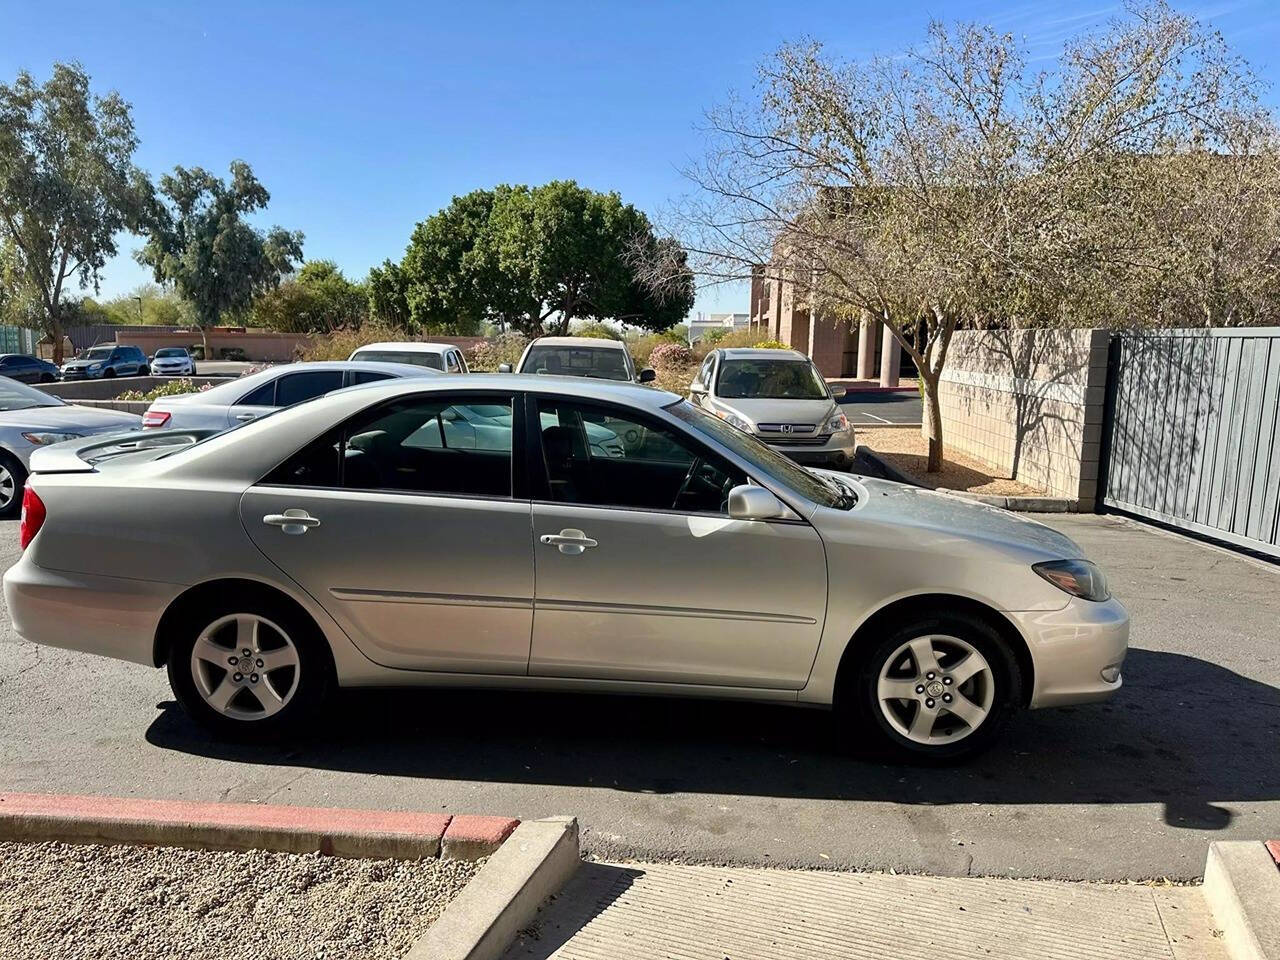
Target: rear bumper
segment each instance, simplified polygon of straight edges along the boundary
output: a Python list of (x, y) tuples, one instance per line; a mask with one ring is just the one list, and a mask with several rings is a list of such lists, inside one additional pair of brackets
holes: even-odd
[[(1008, 613), (1028, 641), (1035, 673), (1030, 706), (1034, 708), (1060, 706), (1104, 700), (1118, 691), (1124, 681), (1120, 672), (1128, 648), (1129, 616), (1121, 603), (1113, 598), (1101, 603), (1076, 598), (1056, 612)], [(1115, 670), (1114, 679), (1108, 679), (1102, 673), (1110, 669)]]
[(15, 631), (24, 640), (153, 666), (154, 638), (160, 617), (172, 599), (184, 589), (181, 585), (53, 571), (38, 567), (25, 555), (3, 575), (3, 591)]

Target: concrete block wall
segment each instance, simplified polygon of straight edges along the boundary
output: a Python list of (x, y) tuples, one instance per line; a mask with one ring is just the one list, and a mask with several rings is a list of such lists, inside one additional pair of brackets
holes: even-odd
[(945, 445), (950, 449), (963, 451), (1055, 496), (1075, 499), (1079, 510), (1093, 510), (1097, 492), (1109, 337), (1105, 330), (1075, 330), (958, 331), (954, 336), (939, 391)]

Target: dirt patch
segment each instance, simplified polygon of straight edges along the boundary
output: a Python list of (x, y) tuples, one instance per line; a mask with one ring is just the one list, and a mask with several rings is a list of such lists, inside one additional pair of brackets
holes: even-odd
[(999, 496), (1045, 496), (1044, 491), (1019, 482), (991, 466), (957, 451), (946, 451), (943, 469), (936, 473), (926, 473), (927, 442), (917, 428), (895, 429), (857, 428), (857, 442), (868, 447), (883, 459), (910, 477), (919, 485), (932, 489), (943, 488)]
[(161, 848), (0, 842), (0, 958), (16, 960), (123, 957), (139, 960), (180, 957), (196, 960), (338, 960), (348, 958), (399, 959), (479, 869), (476, 863), (447, 859), (413, 861), (361, 860), (255, 851), (236, 853)]

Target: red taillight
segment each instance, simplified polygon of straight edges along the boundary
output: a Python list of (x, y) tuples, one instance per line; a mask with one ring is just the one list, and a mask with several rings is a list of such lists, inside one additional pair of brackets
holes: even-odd
[(41, 528), (46, 518), (46, 508), (42, 501), (29, 484), (24, 490), (21, 513), (20, 526), (20, 546), (23, 550), (29, 545)]
[(147, 410), (143, 415), (143, 428), (156, 428), (165, 426), (171, 418), (171, 413), (167, 411)]

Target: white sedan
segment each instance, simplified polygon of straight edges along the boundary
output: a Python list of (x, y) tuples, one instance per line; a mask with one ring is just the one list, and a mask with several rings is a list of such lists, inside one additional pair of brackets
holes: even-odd
[(143, 428), (198, 429), (224, 429), (345, 387), (387, 379), (433, 375), (436, 371), (416, 365), (374, 362), (331, 361), (279, 365), (193, 393), (162, 397), (152, 402), (143, 415)]

